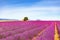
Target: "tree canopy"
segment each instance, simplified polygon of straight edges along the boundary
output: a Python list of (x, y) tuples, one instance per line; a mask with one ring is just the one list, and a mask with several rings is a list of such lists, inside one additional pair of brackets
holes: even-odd
[(24, 19), (22, 20), (27, 21), (28, 19), (28, 17), (24, 17)]

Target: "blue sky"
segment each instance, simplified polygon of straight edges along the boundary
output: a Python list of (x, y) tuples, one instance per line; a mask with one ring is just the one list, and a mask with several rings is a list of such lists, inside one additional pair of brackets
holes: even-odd
[(29, 17), (30, 20), (39, 20), (37, 19), (44, 20), (60, 20), (60, 0), (0, 0), (0, 18), (14, 19), (19, 19), (19, 20), (24, 19), (22, 18), (26, 16)]

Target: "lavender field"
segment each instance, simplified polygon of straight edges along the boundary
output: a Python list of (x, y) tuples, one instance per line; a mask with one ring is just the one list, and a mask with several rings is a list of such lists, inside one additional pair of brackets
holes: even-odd
[[(57, 38), (58, 37), (54, 37), (55, 33), (55, 25), (56, 25), (58, 31), (58, 35), (60, 35), (60, 22), (58, 21), (9, 21), (7, 22), (0, 22), (0, 40), (52, 40), (60, 39), (59, 37)], [(56, 23), (57, 24), (55, 24), (55, 23)], [(56, 38), (57, 39), (55, 39), (55, 38)]]

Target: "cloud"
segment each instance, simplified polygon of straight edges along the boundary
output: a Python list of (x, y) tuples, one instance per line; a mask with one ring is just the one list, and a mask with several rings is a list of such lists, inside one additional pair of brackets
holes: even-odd
[(23, 8), (19, 7), (15, 7), (17, 8), (3, 8), (0, 16), (2, 18), (15, 19), (21, 19), (26, 16), (30, 18), (29, 19), (35, 20), (33, 19), (37, 20), (36, 19), (48, 20), (52, 19), (56, 20), (59, 19), (60, 21), (60, 18), (57, 17), (60, 17), (59, 13), (60, 15), (60, 7), (23, 7), (25, 8), (21, 7)]

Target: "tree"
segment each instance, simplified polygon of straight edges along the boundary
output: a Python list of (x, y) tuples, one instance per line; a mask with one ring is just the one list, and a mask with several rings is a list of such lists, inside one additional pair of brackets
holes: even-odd
[(24, 21), (27, 21), (28, 19), (28, 17), (24, 17)]

